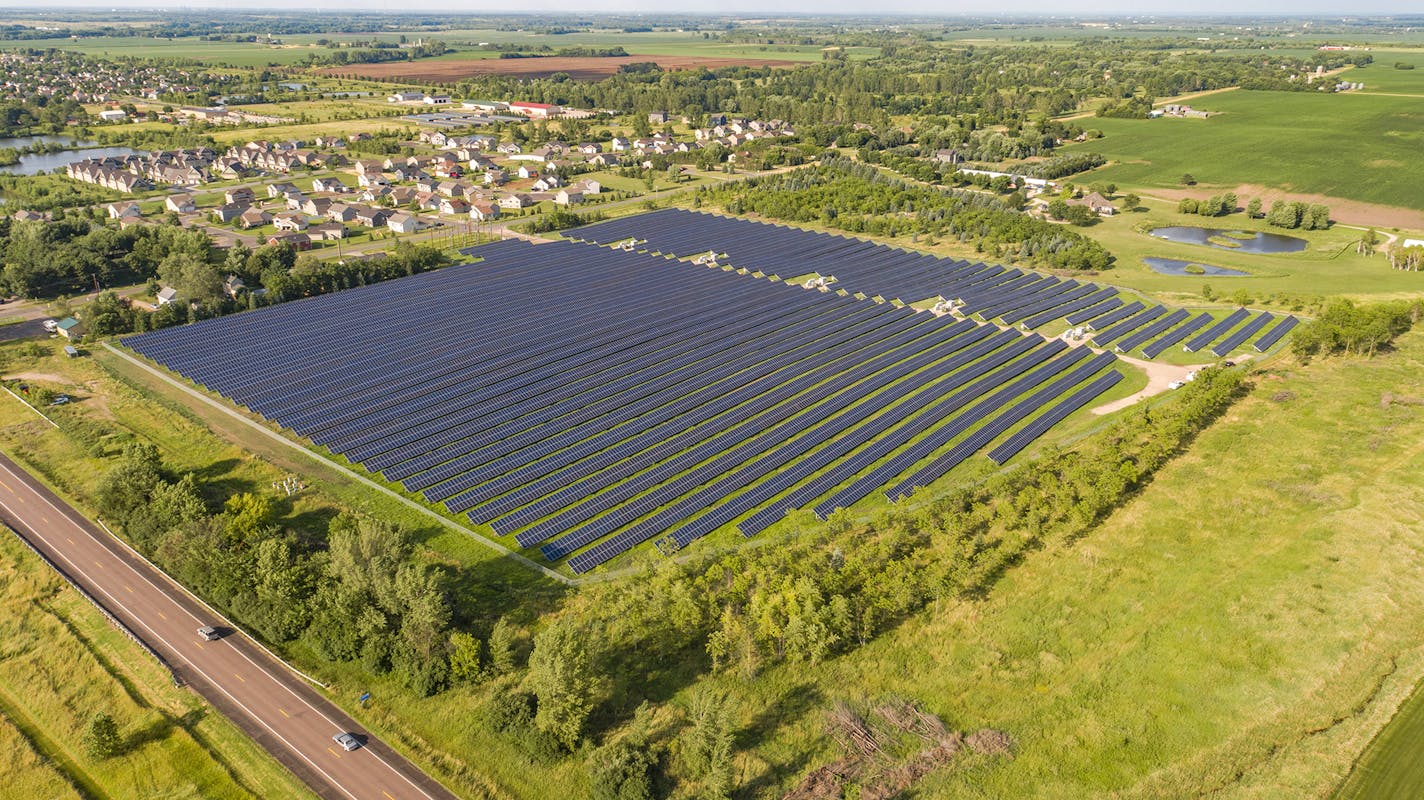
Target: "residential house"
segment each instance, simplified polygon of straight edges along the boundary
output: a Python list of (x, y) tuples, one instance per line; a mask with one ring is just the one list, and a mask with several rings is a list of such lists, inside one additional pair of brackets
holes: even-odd
[(538, 192), (547, 192), (560, 187), (562, 182), (557, 175), (548, 174), (542, 177), (531, 186), (532, 190)]
[(587, 195), (597, 195), (601, 193), (601, 183), (594, 179), (586, 178), (577, 186)]
[(177, 290), (172, 287), (164, 287), (156, 295), (157, 305), (162, 306), (175, 301), (177, 296)]
[(498, 202), (500, 208), (518, 210), (534, 205), (533, 199), (527, 193), (514, 193), (500, 198)]
[(340, 222), (328, 222), (310, 226), (306, 232), (309, 237), (315, 240), (331, 241), (345, 238), (346, 229)]
[(242, 212), (238, 218), (239, 226), (245, 229), (249, 229), (266, 225), (272, 221), (272, 216), (267, 212), (261, 209), (254, 207), (248, 207)]
[(245, 283), (240, 277), (230, 274), (224, 283), (223, 290), (228, 297), (235, 299), (246, 289)]
[(330, 221), (341, 223), (356, 221), (356, 209), (349, 205), (338, 203), (331, 203), (325, 215)]
[(309, 225), (306, 215), (299, 212), (282, 212), (275, 216), (273, 223), (277, 230), (288, 232), (297, 232), (305, 230)]
[(143, 215), (138, 204), (134, 202), (122, 202), (120, 203), (109, 203), (106, 208), (109, 218), (122, 220), (139, 218)]
[(610, 142), (610, 149), (615, 152), (621, 152), (630, 150), (632, 146), (630, 141), (623, 137), (614, 137)]
[(240, 203), (228, 203), (213, 210), (213, 217), (222, 223), (227, 223), (237, 219), (246, 211), (251, 207), (249, 205)]
[(313, 191), (317, 192), (340, 193), (346, 193), (351, 190), (337, 177), (330, 177), (328, 178), (318, 178), (313, 180)]
[(228, 189), (224, 194), (224, 200), (226, 204), (244, 204), (249, 205), (255, 202), (255, 196), (252, 190), (246, 187), (237, 187), (239, 188)]
[(334, 204), (330, 198), (309, 198), (302, 205), (300, 210), (309, 215), (314, 216), (326, 216)]
[(1115, 207), (1105, 198), (1099, 192), (1092, 192), (1082, 198), (1068, 201), (1069, 205), (1082, 205), (1086, 206), (1096, 214), (1102, 216), (1112, 216), (1115, 212)]
[(403, 213), (396, 213), (387, 218), (386, 223), (387, 227), (393, 232), (398, 233), (413, 233), (421, 230), (424, 226), (420, 219), (414, 215)]
[(281, 182), (268, 185), (267, 189), (268, 197), (272, 199), (285, 196), (294, 193), (299, 193), (299, 189), (294, 184), (287, 182)]
[(367, 207), (359, 207), (356, 212), (356, 223), (365, 227), (373, 228), (385, 225), (387, 221), (393, 212), (387, 209)]
[(584, 201), (584, 196), (582, 191), (578, 189), (563, 189), (554, 195), (553, 199), (556, 204), (563, 205), (570, 205), (579, 204)]
[(538, 170), (533, 168), (528, 165), (521, 165), (517, 172), (519, 179), (535, 179), (539, 178), (540, 174)]
[(192, 199), (192, 195), (169, 195), (164, 200), (164, 207), (175, 214), (192, 214), (192, 212), (198, 211), (198, 204)]
[(499, 205), (487, 200), (477, 200), (470, 203), (469, 215), (471, 219), (478, 221), (491, 221), (499, 218), (501, 210)]
[(306, 251), (311, 249), (312, 245), (312, 239), (305, 233), (283, 233), (270, 236), (266, 244), (273, 245), (285, 243), (290, 245), (295, 249), (299, 251)]
[(45, 219), (44, 215), (28, 210), (22, 210), (15, 212), (12, 216), (13, 220), (19, 222), (33, 222)]
[(589, 159), (589, 163), (601, 167), (614, 167), (619, 166), (621, 160), (618, 155), (611, 153), (599, 153)]
[(469, 212), (470, 204), (462, 198), (455, 197), (440, 199), (438, 209), (442, 214), (459, 215), (467, 214)]

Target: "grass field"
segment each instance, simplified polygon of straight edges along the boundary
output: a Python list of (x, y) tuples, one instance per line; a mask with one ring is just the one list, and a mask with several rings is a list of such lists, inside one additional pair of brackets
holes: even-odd
[[(838, 698), (916, 697), (957, 728), (1005, 728), (1017, 741), (1014, 758), (940, 772), (918, 787), (916, 797), (1128, 797), (1328, 797), (1350, 769), (1354, 759), (1424, 673), (1424, 501), (1415, 478), (1424, 463), (1424, 408), (1380, 403), (1381, 392), (1424, 395), (1424, 334), (1403, 339), (1401, 351), (1373, 361), (1332, 361), (1301, 369), (1281, 365), (1257, 377), (1257, 389), (1129, 504), (1079, 542), (1051, 544), (1011, 571), (982, 602), (948, 602), (852, 655), (811, 670), (790, 667), (762, 674), (755, 683), (728, 678), (715, 683), (739, 698), (747, 727), (771, 714), (782, 725), (756, 741), (739, 766), (743, 781), (781, 786), (832, 756), (820, 740), (823, 708)], [(1360, 796), (1418, 796), (1416, 785), (1409, 792)]]
[(1081, 181), (1113, 181), (1121, 187), (1181, 188), (1180, 177), (1189, 172), (1201, 185), (1204, 196), (1212, 185), (1229, 188), (1249, 184), (1412, 209), (1424, 208), (1424, 186), (1410, 170), (1424, 136), (1424, 106), (1408, 99), (1359, 93), (1337, 94), (1231, 91), (1200, 99), (1194, 106), (1221, 114), (1207, 119), (1132, 120), (1091, 118), (1081, 124), (1104, 132), (1104, 138), (1065, 148), (1102, 153), (1113, 164), (1078, 177)]
[[(1360, 298), (1408, 296), (1424, 290), (1424, 279), (1419, 274), (1391, 269), (1384, 255), (1361, 256), (1354, 247), (1365, 231), (1338, 224), (1325, 231), (1284, 230), (1266, 225), (1263, 219), (1249, 220), (1243, 212), (1215, 218), (1176, 213), (1176, 202), (1149, 198), (1142, 203), (1146, 211), (1119, 213), (1081, 231), (1102, 243), (1117, 259), (1112, 270), (1101, 277), (1106, 281), (1144, 291), (1165, 300), (1188, 301), (1199, 296), (1207, 284), (1218, 294), (1229, 296), (1243, 291), (1257, 301), (1276, 295), (1282, 299), (1340, 295)], [(1280, 254), (1261, 254), (1169, 241), (1148, 235), (1152, 228), (1177, 225), (1270, 232), (1303, 238), (1309, 243), (1304, 251)], [(1249, 276), (1166, 275), (1152, 271), (1143, 263), (1143, 257), (1160, 257), (1194, 261), (1245, 271)], [(1243, 207), (1250, 198), (1240, 197), (1238, 201)], [(1198, 193), (1205, 198), (1208, 190)]]
[[(1378, 50), (1372, 53), (1376, 62), (1367, 67), (1348, 70), (1339, 77), (1343, 80), (1365, 83), (1365, 87), (1362, 91), (1366, 93), (1388, 93), (1414, 95), (1424, 97), (1424, 50)], [(1414, 65), (1412, 70), (1395, 69), (1395, 63)]]
[[(0, 772), (5, 775), (7, 797), (100, 797), (229, 798), (310, 797), (302, 785), (241, 732), (190, 693), (174, 687), (161, 667), (109, 625), (97, 611), (65, 584), (6, 530), (0, 535), (0, 706)], [(121, 755), (100, 761), (87, 756), (79, 742), (90, 715), (101, 709), (116, 719), (125, 743)]]

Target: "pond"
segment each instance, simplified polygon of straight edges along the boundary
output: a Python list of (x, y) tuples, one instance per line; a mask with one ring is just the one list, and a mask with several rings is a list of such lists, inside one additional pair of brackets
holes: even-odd
[(1175, 242), (1201, 245), (1247, 253), (1286, 253), (1303, 251), (1308, 246), (1307, 241), (1298, 237), (1262, 232), (1251, 233), (1228, 229), (1204, 228), (1189, 226), (1170, 226), (1153, 229), (1149, 235)]
[[(1184, 276), (1208, 276), (1233, 277), (1250, 276), (1247, 272), (1189, 261), (1165, 258), (1146, 257), (1142, 260), (1153, 271), (1162, 274)], [(1188, 271), (1188, 267), (1196, 267), (1201, 272)]]
[(34, 175), (41, 171), (50, 172), (61, 170), (69, 163), (89, 158), (116, 155), (130, 155), (142, 152), (128, 147), (117, 146), (105, 147), (96, 146), (94, 142), (76, 140), (69, 137), (45, 135), (0, 139), (0, 148), (22, 148), (40, 144), (60, 144), (73, 145), (73, 148), (56, 152), (23, 154), (18, 164), (0, 167), (0, 173), (12, 175)]

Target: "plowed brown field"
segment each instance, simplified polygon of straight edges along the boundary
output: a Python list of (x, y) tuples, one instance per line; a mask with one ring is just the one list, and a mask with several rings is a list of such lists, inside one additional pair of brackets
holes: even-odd
[(328, 74), (355, 75), (376, 79), (401, 79), (442, 83), (479, 75), (502, 75), (516, 77), (545, 77), (563, 71), (576, 79), (598, 79), (616, 73), (625, 64), (653, 62), (666, 70), (731, 67), (735, 66), (788, 68), (803, 65), (807, 62), (771, 59), (644, 55), (618, 57), (538, 57), (511, 59), (448, 59), (358, 64), (325, 69)]

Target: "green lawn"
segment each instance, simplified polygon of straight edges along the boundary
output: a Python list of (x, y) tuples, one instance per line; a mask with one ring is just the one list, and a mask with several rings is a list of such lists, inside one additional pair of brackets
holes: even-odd
[[(1392, 270), (1383, 254), (1361, 256), (1354, 247), (1365, 231), (1338, 224), (1325, 231), (1282, 230), (1237, 213), (1215, 218), (1176, 213), (1176, 203), (1148, 198), (1143, 204), (1146, 211), (1128, 212), (1105, 218), (1081, 231), (1101, 242), (1117, 259), (1113, 269), (1100, 277), (1103, 281), (1144, 291), (1165, 300), (1187, 301), (1199, 296), (1204, 286), (1210, 286), (1217, 294), (1228, 295), (1244, 292), (1257, 301), (1274, 296), (1283, 299), (1333, 295), (1372, 297), (1409, 296), (1424, 290), (1424, 278), (1419, 273)], [(1178, 225), (1276, 233), (1304, 238), (1309, 244), (1303, 252), (1279, 254), (1259, 254), (1192, 244), (1176, 243), (1148, 235), (1147, 231), (1157, 227)], [(1248, 278), (1198, 275), (1166, 275), (1153, 272), (1143, 263), (1143, 257), (1161, 257), (1193, 261), (1248, 272)], [(1237, 202), (1244, 207), (1249, 197), (1240, 197)]]
[(1181, 175), (1189, 172), (1204, 186), (1232, 187), (1248, 184), (1416, 209), (1424, 206), (1424, 186), (1412, 169), (1424, 138), (1424, 105), (1407, 99), (1358, 93), (1339, 94), (1233, 91), (1200, 98), (1193, 106), (1221, 114), (1207, 119), (1172, 119), (1136, 120), (1087, 118), (1081, 124), (1104, 131), (1104, 138), (1064, 148), (1102, 153), (1113, 164), (1078, 177), (1083, 181), (1112, 181), (1123, 187), (1180, 188)]

